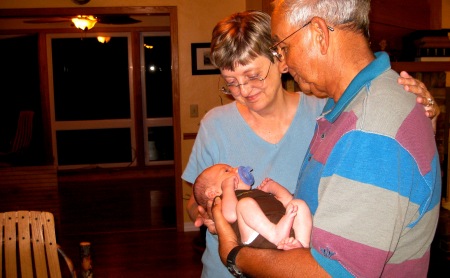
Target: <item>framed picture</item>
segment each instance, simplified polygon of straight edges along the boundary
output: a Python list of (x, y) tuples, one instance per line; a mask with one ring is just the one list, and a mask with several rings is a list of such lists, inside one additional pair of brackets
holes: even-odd
[(191, 46), (192, 69), (192, 75), (203, 75), (216, 74), (220, 74), (220, 70), (216, 68), (211, 64), (210, 57), (210, 43), (192, 43)]

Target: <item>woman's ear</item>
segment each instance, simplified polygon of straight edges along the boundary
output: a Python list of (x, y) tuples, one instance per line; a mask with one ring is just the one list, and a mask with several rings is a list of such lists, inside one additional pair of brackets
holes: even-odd
[(279, 72), (283, 73), (287, 73), (288, 71), (288, 67), (284, 59), (282, 61), (278, 61), (277, 59), (278, 64), (278, 68)]

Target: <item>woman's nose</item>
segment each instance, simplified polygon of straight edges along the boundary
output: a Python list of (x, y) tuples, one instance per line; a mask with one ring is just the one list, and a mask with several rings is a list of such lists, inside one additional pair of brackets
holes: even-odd
[(251, 86), (247, 83), (245, 84), (240, 84), (240, 94), (245, 97), (249, 95), (249, 94), (252, 90), (252, 86)]

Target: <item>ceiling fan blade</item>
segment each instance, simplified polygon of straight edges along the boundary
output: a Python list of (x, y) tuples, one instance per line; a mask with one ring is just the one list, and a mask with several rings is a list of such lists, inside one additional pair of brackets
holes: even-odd
[(98, 23), (107, 24), (118, 24), (116, 25), (125, 24), (132, 24), (141, 22), (141, 20), (138, 20), (131, 17), (127, 15), (99, 15), (95, 17), (97, 17)]
[(38, 18), (34, 19), (24, 20), (24, 23), (40, 24), (51, 23), (70, 22), (71, 20), (70, 18), (62, 17), (50, 17), (48, 18)]

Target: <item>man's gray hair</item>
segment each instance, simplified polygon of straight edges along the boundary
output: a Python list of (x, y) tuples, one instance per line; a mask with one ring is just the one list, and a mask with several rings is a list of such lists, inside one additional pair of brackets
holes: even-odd
[(363, 33), (367, 38), (369, 35), (369, 22), (370, 0), (275, 0), (273, 3), (274, 10), (273, 14), (276, 14), (283, 18), (292, 26), (296, 26), (300, 27), (309, 21), (314, 17), (319, 17), (323, 19), (331, 26)]

